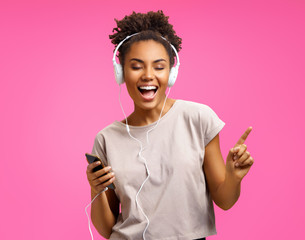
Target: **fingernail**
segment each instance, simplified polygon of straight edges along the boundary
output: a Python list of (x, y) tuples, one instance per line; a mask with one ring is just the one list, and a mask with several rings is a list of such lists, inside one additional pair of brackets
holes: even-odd
[(100, 161), (98, 161), (94, 164), (99, 165), (100, 163)]
[(235, 167), (238, 167), (239, 165), (239, 163), (235, 163)]
[(236, 154), (233, 158), (235, 160), (239, 159), (238, 158)]
[(109, 166), (108, 165), (107, 170), (110, 170), (112, 168)]

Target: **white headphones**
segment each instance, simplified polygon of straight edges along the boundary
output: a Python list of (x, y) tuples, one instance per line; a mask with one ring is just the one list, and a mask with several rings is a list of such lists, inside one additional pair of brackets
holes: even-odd
[[(112, 60), (114, 68), (115, 79), (116, 81), (119, 85), (124, 83), (123, 70), (123, 66), (120, 64), (116, 62), (116, 55), (119, 48), (124, 42), (133, 36), (138, 34), (140, 33), (136, 33), (129, 36), (128, 36), (118, 44), (114, 52)], [(178, 75), (178, 71), (180, 64), (179, 57), (177, 51), (173, 45), (171, 43), (170, 45), (174, 51), (176, 56), (176, 66), (172, 67), (170, 71), (168, 83), (168, 87), (172, 87), (174, 84), (176, 80)], [(167, 41), (164, 37), (161, 36), (163, 39)]]

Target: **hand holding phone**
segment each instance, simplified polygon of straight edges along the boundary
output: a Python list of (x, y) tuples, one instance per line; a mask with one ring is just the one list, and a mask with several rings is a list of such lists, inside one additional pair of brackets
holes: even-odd
[(89, 183), (91, 187), (96, 193), (100, 192), (107, 187), (115, 190), (115, 186), (113, 182), (115, 180), (114, 173), (110, 172), (110, 168), (104, 165), (100, 158), (99, 157), (88, 153), (85, 154), (87, 160), (89, 164), (87, 168), (87, 176)]

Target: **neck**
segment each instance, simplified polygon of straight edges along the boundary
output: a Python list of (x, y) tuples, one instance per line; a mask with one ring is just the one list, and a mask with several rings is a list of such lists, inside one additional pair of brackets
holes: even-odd
[(169, 110), (172, 106), (176, 100), (167, 98), (166, 101), (163, 111), (162, 110), (164, 104), (165, 98), (164, 96), (164, 98), (156, 108), (147, 110), (143, 109), (140, 108), (135, 105), (134, 106), (134, 111), (128, 118), (128, 123), (129, 125), (138, 126), (144, 126), (155, 122), (159, 120), (161, 111), (162, 111), (162, 113), (161, 117), (165, 115)]

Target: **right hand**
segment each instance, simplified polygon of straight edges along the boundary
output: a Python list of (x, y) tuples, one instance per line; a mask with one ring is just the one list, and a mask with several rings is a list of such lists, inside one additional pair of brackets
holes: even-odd
[(95, 172), (93, 172), (93, 169), (101, 164), (100, 160), (96, 162), (94, 162), (88, 165), (87, 168), (86, 175), (87, 173), (87, 178), (91, 187), (92, 191), (96, 194), (100, 193), (102, 191), (108, 186), (115, 180), (114, 174), (113, 172), (109, 172), (111, 169), (111, 167), (107, 166), (102, 169)]

